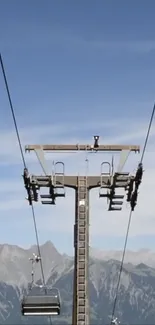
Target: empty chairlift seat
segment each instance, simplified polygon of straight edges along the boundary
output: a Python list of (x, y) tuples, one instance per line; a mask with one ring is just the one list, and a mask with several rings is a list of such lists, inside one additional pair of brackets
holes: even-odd
[(47, 289), (46, 291), (42, 292), (37, 293), (33, 294), (31, 290), (31, 294), (23, 298), (21, 305), (21, 309), (22, 315), (27, 316), (48, 316), (59, 315), (60, 313), (60, 297), (59, 292), (57, 289), (53, 288), (54, 289)]

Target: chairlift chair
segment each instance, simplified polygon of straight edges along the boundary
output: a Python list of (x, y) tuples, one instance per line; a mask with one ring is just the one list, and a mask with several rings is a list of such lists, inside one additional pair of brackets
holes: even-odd
[(60, 295), (58, 289), (54, 288), (53, 288), (49, 290), (48, 290), (43, 294), (45, 295), (39, 294), (33, 294), (35, 295), (30, 294), (23, 298), (22, 302), (21, 303), (21, 311), (23, 316), (50, 316), (59, 315), (60, 313)]

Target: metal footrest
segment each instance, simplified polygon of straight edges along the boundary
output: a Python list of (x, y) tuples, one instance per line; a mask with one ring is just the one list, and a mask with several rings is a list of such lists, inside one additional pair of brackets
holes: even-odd
[(125, 188), (126, 187), (128, 183), (128, 179), (124, 181), (123, 179), (123, 181), (119, 180), (117, 180), (115, 184), (115, 188)]
[(48, 195), (45, 194), (40, 195), (41, 198), (46, 199), (51, 199), (51, 195), (47, 194)]
[(121, 183), (119, 182), (123, 183), (128, 182), (128, 177), (123, 177), (123, 179), (121, 178), (117, 178), (115, 179), (115, 183)]
[(41, 203), (45, 205), (46, 204), (55, 205), (55, 202), (48, 200), (46, 201), (41, 201)]
[(124, 195), (120, 195), (114, 194), (116, 195), (113, 195), (112, 199), (123, 199), (124, 197)]
[(117, 172), (115, 173), (116, 177), (119, 176), (128, 176), (129, 174), (129, 172)]
[(108, 196), (108, 194), (105, 194), (99, 193), (99, 197), (107, 198)]
[[(55, 184), (55, 186), (54, 187), (58, 189), (60, 188), (60, 189), (64, 188), (64, 185), (60, 184)], [(61, 176), (61, 175), (60, 174), (60, 176)]]
[(111, 211), (121, 211), (122, 209), (122, 207), (114, 207), (110, 206), (108, 210)]
[(122, 205), (123, 203), (123, 201), (112, 201), (112, 205)]
[(109, 207), (109, 211), (120, 211), (122, 210), (123, 200), (116, 200), (119, 199), (123, 199), (124, 197), (124, 195), (120, 195), (114, 194), (109, 198), (110, 200)]
[[(118, 173), (116, 172), (114, 175), (114, 182), (115, 188), (119, 187), (125, 187), (127, 185), (129, 177), (129, 173), (128, 172), (124, 172)], [(121, 186), (120, 185), (121, 182)]]
[[(51, 195), (47, 194), (48, 195), (45, 194), (43, 194), (39, 196), (43, 199), (51, 199)], [(63, 197), (66, 195), (63, 193), (55, 193), (55, 195), (53, 196), (58, 197)]]
[(56, 192), (55, 197), (65, 197), (65, 193), (57, 193)]

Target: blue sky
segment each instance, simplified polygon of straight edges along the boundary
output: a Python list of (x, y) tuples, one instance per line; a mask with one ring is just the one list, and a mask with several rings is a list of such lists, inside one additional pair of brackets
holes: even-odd
[[(17, 1), (1, 0), (0, 21), (0, 45), (21, 135), (23, 145), (33, 143), (50, 143), (85, 142), (92, 141), (93, 134), (100, 134), (103, 142), (143, 144), (147, 125), (154, 101), (155, 75), (155, 30), (154, 13), (155, 5), (154, 1), (127, 1), (79, 1)], [(32, 225), (31, 212), (25, 200), (25, 192), (21, 176), (23, 169), (17, 144), (2, 75), (0, 73), (0, 146), (0, 178), (2, 183), (0, 191), (0, 199), (1, 221), (0, 234), (1, 242), (15, 243), (23, 246), (27, 246), (36, 242)], [(143, 247), (149, 247), (154, 249), (155, 243), (154, 237), (155, 229), (153, 197), (153, 180), (152, 176), (155, 171), (153, 162), (155, 157), (153, 144), (155, 136), (153, 126), (145, 162), (145, 177), (142, 186), (138, 205), (131, 230), (129, 248), (136, 249)], [(66, 199), (60, 199), (54, 208), (45, 208), (38, 203), (36, 210), (40, 241), (51, 239), (61, 252), (72, 253), (73, 240), (72, 235), (74, 219), (74, 207), (73, 192), (68, 191)], [(125, 207), (121, 215), (108, 213), (106, 209), (106, 203), (98, 199), (98, 192), (91, 196), (91, 245), (104, 249), (122, 248), (125, 232), (126, 223), (129, 210)], [(60, 155), (66, 165), (66, 173), (75, 173), (84, 171), (84, 154), (79, 161), (73, 156)], [(101, 155), (90, 158), (89, 166), (90, 172), (98, 174), (100, 170), (100, 163), (104, 159)], [(25, 155), (31, 172), (39, 172), (39, 165), (33, 155)], [(132, 155), (128, 165), (129, 172), (137, 166), (138, 156)], [(51, 160), (59, 158), (55, 153)]]

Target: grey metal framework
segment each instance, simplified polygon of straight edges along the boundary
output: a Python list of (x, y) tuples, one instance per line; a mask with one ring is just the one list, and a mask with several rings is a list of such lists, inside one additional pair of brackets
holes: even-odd
[[(93, 188), (99, 188), (99, 196), (104, 198), (105, 197), (109, 199), (109, 211), (116, 211), (122, 209), (124, 195), (120, 194), (116, 194), (115, 190), (121, 188), (126, 189), (133, 179), (134, 177), (129, 174), (129, 172), (124, 173), (122, 170), (127, 159), (131, 151), (140, 152), (140, 146), (133, 145), (99, 145), (98, 142), (99, 137), (94, 137), (94, 145), (29, 145), (25, 147), (26, 151), (34, 150), (36, 154), (44, 172), (44, 176), (31, 175), (27, 176), (29, 179), (29, 194), (31, 191), (31, 199), (38, 202), (38, 191), (42, 188), (49, 188), (49, 194), (40, 195), (43, 204), (55, 204), (56, 198), (65, 196), (65, 187), (69, 187), (75, 189), (75, 214), (74, 237), (74, 250), (75, 248), (74, 263), (73, 303), (72, 322), (73, 325), (89, 325), (89, 299), (88, 284), (89, 274), (88, 270), (89, 258), (89, 191)], [(79, 150), (90, 152), (95, 151), (114, 151), (112, 152), (121, 151), (119, 166), (118, 164), (117, 172), (113, 172), (113, 164), (104, 161), (101, 165), (101, 172), (99, 176), (66, 176), (64, 172), (64, 162), (59, 162), (55, 163), (55, 169), (52, 173), (52, 175), (49, 175), (44, 156), (44, 151), (75, 151)], [(62, 170), (58, 172), (57, 168), (61, 166)]]

